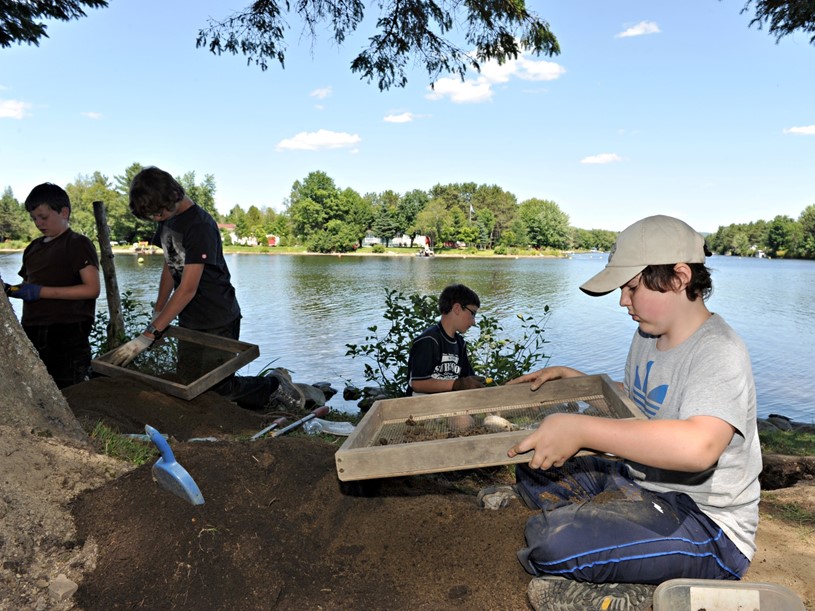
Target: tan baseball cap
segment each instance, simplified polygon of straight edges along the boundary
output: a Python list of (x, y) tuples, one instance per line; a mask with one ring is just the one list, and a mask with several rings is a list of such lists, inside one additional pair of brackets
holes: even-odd
[(591, 296), (599, 296), (607, 294), (627, 283), (649, 265), (688, 263), (704, 263), (707, 255), (711, 254), (706, 245), (703, 237), (683, 221), (669, 216), (655, 215), (638, 221), (621, 232), (610, 252), (607, 265), (602, 271), (581, 285), (580, 289)]

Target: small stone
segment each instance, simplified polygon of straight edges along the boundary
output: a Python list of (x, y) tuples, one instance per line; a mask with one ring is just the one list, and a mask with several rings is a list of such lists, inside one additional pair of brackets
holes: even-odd
[(60, 601), (68, 600), (78, 589), (78, 585), (72, 581), (64, 574), (60, 573), (49, 585), (49, 591), (53, 597)]

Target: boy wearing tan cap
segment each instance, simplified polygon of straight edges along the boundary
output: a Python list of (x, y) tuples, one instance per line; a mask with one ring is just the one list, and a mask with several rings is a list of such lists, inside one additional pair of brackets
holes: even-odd
[[(638, 324), (626, 361), (624, 390), (649, 419), (618, 420), (578, 414), (552, 414), (530, 435), (507, 452), (511, 456), (535, 450), (528, 464), (517, 466), (517, 490), (529, 505), (543, 510), (528, 521), (525, 533), (528, 547), (518, 554), (529, 573), (547, 576), (533, 581), (529, 591), (534, 604), (557, 599), (562, 608), (594, 608), (622, 597), (630, 609), (647, 608), (642, 592), (619, 584), (658, 584), (671, 578), (741, 579), (754, 553), (762, 462), (756, 426), (756, 395), (748, 351), (734, 330), (704, 304), (712, 289), (705, 239), (682, 221), (668, 216), (652, 216), (637, 222), (620, 233), (605, 268), (579, 288), (593, 297), (621, 289), (620, 304)], [(531, 382), (532, 391), (551, 379), (586, 375), (572, 368), (555, 365), (523, 376), (509, 383)], [(572, 458), (582, 448), (613, 455), (621, 461), (590, 456)]]

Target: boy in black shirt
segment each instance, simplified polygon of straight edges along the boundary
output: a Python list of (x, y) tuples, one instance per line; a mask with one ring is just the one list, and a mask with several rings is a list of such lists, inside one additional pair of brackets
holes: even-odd
[(461, 284), (446, 286), (439, 298), (440, 321), (427, 329), (415, 339), (411, 347), (408, 363), (409, 378), (407, 395), (424, 394), (479, 388), (485, 386), (480, 377), (475, 376), (467, 355), (466, 344), (461, 334), (475, 324), (475, 317), (480, 307), (479, 296), (469, 288)]
[[(147, 167), (134, 177), (130, 190), (130, 209), (136, 217), (159, 222), (153, 242), (162, 248), (165, 260), (152, 322), (143, 333), (118, 349), (111, 359), (111, 363), (125, 365), (150, 346), (177, 317), (181, 327), (239, 340), (241, 312), (223, 252), (220, 234), (213, 218), (186, 195), (182, 186), (168, 173), (155, 167)], [(232, 376), (214, 388), (216, 392), (248, 409), (261, 410), (279, 403), (290, 409), (301, 409), (306, 404), (302, 392), (282, 375), (265, 376)], [(191, 357), (181, 354), (178, 361)]]
[(91, 241), (85, 236), (71, 230), (69, 224), (71, 206), (68, 194), (58, 185), (43, 182), (32, 190), (25, 202), (25, 207), (43, 236), (32, 241), (25, 250), (19, 274), (24, 283), (16, 286), (4, 285), (7, 296), (24, 300), (22, 322), (23, 329), (38, 352), (48, 371), (60, 389), (85, 380), (88, 374), (91, 358), (89, 339), (95, 316), (95, 301), (100, 291), (97, 253)]

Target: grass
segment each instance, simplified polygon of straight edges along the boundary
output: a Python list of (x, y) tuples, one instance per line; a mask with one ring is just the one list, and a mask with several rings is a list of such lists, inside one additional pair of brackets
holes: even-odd
[(810, 532), (815, 528), (815, 510), (810, 509), (793, 502), (786, 501), (782, 501), (777, 494), (772, 491), (762, 491), (761, 496), (761, 512), (775, 518), (795, 526), (803, 528)]
[(759, 436), (762, 452), (767, 453), (782, 454), (796, 456), (811, 456), (815, 455), (815, 434), (797, 431), (786, 431), (775, 430), (760, 432)]
[(142, 465), (158, 455), (158, 451), (150, 443), (127, 437), (116, 432), (99, 421), (90, 432), (92, 443), (99, 453), (137, 465)]

